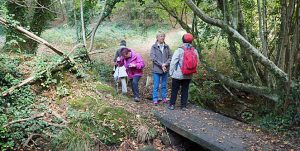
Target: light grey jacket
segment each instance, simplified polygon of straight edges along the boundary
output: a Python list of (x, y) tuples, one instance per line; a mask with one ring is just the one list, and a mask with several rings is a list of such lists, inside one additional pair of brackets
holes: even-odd
[(162, 64), (167, 64), (167, 67), (168, 69), (171, 61), (172, 55), (172, 53), (168, 45), (166, 44), (164, 44), (164, 49), (162, 54), (162, 51), (160, 49), (158, 44), (156, 42), (151, 48), (150, 57), (153, 63), (153, 65), (152, 69), (153, 73), (157, 73), (162, 74), (163, 72), (162, 68)]
[[(183, 63), (183, 57), (184, 49), (181, 47), (179, 47), (174, 53), (170, 64), (170, 68), (169, 73), (172, 78), (177, 79), (190, 79), (192, 78), (192, 74), (190, 75), (183, 75), (181, 69), (181, 67)], [(198, 59), (198, 64), (199, 62), (199, 55), (196, 49), (194, 49), (194, 50), (196, 54)], [(191, 44), (187, 43), (183, 43), (184, 46), (192, 46)]]

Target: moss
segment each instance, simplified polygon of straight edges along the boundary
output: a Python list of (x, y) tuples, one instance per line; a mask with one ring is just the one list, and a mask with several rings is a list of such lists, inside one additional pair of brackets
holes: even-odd
[(89, 96), (85, 96), (83, 97), (77, 98), (73, 100), (71, 100), (68, 102), (71, 107), (75, 109), (80, 109), (78, 110), (82, 109), (81, 110), (88, 108), (91, 104), (91, 103), (93, 100), (94, 99)]
[(99, 83), (97, 83), (96, 86), (96, 88), (98, 91), (110, 93), (114, 93), (115, 92), (114, 88), (113, 88), (110, 86), (105, 84)]

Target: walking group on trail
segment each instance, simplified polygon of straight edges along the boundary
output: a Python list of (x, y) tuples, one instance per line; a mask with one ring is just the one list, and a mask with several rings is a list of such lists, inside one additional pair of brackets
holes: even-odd
[[(181, 46), (177, 48), (173, 55), (169, 46), (165, 43), (165, 39), (166, 35), (162, 32), (158, 32), (156, 36), (156, 42), (152, 45), (150, 53), (150, 58), (153, 63), (152, 67), (153, 79), (153, 84), (152, 97), (153, 105), (157, 106), (160, 99), (164, 104), (168, 104), (168, 109), (174, 110), (177, 97), (179, 89), (181, 88), (181, 109), (186, 110), (188, 98), (189, 85), (192, 78), (193, 74), (197, 72), (197, 65), (199, 62), (199, 55), (196, 49), (192, 46), (193, 38), (192, 34), (188, 33), (184, 34), (182, 38), (182, 42)], [(133, 94), (133, 101), (140, 102), (139, 87), (139, 81), (143, 74), (143, 68), (146, 66), (140, 54), (136, 53), (133, 49), (126, 47), (126, 41), (122, 40), (120, 43), (120, 48), (116, 52), (114, 59), (115, 66), (114, 73), (114, 77), (116, 81), (121, 81), (122, 89), (122, 94), (127, 95), (127, 86), (126, 77), (130, 81), (131, 87)], [(167, 98), (167, 80), (170, 75), (172, 79), (171, 92), (171, 97), (168, 103)], [(159, 97), (159, 88), (161, 84), (161, 88), (160, 95), (161, 99)]]

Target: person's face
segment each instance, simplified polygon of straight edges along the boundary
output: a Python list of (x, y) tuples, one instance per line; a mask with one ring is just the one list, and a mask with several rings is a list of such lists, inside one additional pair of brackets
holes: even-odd
[(123, 52), (122, 55), (124, 58), (129, 58), (131, 56), (131, 52)]
[(161, 34), (157, 36), (157, 39), (158, 43), (162, 44), (163, 42), (164, 44), (165, 39), (165, 35), (163, 34)]

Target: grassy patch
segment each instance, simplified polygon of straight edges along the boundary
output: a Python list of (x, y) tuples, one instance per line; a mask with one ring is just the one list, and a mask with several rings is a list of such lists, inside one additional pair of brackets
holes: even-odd
[(75, 109), (80, 110), (88, 108), (89, 106), (92, 102), (93, 101), (91, 97), (87, 96), (85, 96), (83, 97), (74, 99), (69, 101), (70, 108), (71, 107)]
[(98, 83), (96, 83), (96, 89), (102, 92), (115, 93), (114, 87), (113, 89), (111, 86), (110, 86), (106, 84)]

